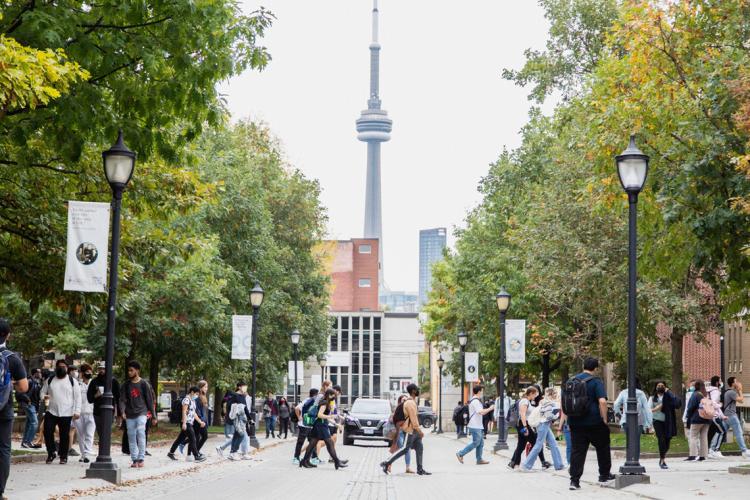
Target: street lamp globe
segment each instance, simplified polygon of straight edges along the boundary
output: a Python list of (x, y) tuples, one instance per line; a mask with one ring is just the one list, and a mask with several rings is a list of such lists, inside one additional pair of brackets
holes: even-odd
[(468, 335), (466, 332), (462, 332), (458, 334), (458, 338), (459, 344), (461, 347), (465, 347), (467, 343), (468, 339)]
[(299, 331), (295, 329), (290, 335), (291, 341), (293, 345), (298, 345), (300, 341), (300, 335), (301, 335)]
[(639, 193), (642, 189), (645, 183), (648, 171), (649, 161), (649, 156), (644, 154), (635, 144), (635, 135), (631, 135), (629, 144), (626, 150), (615, 158), (618, 173), (621, 184), (624, 190), (629, 193)]
[(506, 291), (504, 287), (500, 291), (496, 296), (496, 300), (498, 309), (501, 313), (506, 313), (510, 307), (511, 299), (511, 295)]
[(327, 365), (327, 360), (325, 356), (321, 356), (319, 359), (319, 365), (321, 368), (325, 368)]
[(437, 360), (437, 364), (438, 368), (442, 370), (442, 369), (444, 365), (444, 360), (442, 356), (442, 354), (440, 354), (438, 359)]
[(253, 308), (259, 308), (263, 302), (264, 296), (264, 291), (260, 286), (258, 282), (256, 282), (254, 287), (250, 292), (250, 301)]
[(116, 143), (109, 150), (102, 152), (105, 175), (113, 191), (123, 190), (128, 183), (133, 175), (136, 156), (134, 152), (127, 148), (123, 141), (123, 134), (120, 129)]

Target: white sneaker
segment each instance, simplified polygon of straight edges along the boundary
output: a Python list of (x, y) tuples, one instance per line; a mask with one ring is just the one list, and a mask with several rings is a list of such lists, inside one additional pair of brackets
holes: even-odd
[(239, 458), (236, 453), (230, 453), (228, 457), (229, 460), (235, 461), (239, 460)]
[(719, 451), (721, 450), (718, 450), (714, 452), (716, 458), (721, 459), (725, 458), (725, 456)]
[(750, 450), (745, 450), (747, 451), (742, 452), (742, 456), (745, 458), (750, 458)]
[(242, 455), (241, 459), (244, 460), (252, 460), (252, 458), (250, 454), (248, 453), (246, 453)]
[(715, 451), (713, 450), (709, 450), (707, 457), (709, 459), (719, 459), (719, 457)]
[(224, 457), (223, 452), (223, 450), (221, 446), (217, 446), (215, 449), (217, 453), (220, 457)]

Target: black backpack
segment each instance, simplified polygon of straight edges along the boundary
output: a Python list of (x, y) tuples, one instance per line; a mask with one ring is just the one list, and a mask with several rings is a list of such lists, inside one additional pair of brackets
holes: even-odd
[(4, 409), (10, 400), (13, 387), (12, 379), (10, 369), (9, 357), (14, 354), (12, 351), (4, 349), (0, 352), (0, 410)]
[(468, 404), (464, 404), (464, 405), (458, 408), (454, 411), (453, 420), (456, 426), (467, 426), (470, 418), (469, 413), (469, 408)]
[(587, 382), (594, 378), (591, 374), (582, 378), (574, 377), (565, 382), (562, 388), (561, 404), (564, 412), (567, 416), (576, 417), (584, 416), (589, 410), (589, 400), (587, 388)]

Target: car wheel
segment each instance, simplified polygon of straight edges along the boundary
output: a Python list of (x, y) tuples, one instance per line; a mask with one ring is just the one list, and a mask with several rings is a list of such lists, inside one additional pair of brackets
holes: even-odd
[(430, 417), (425, 417), (422, 422), (422, 426), (425, 428), (429, 428), (433, 427), (434, 423), (433, 419)]

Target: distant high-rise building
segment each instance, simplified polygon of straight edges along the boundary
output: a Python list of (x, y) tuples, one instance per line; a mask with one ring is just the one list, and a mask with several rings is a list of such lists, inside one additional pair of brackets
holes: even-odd
[(431, 288), (432, 276), (432, 264), (443, 259), (443, 252), (447, 244), (447, 232), (446, 228), (420, 230), (420, 247), (419, 270), (419, 299), (420, 305), (424, 305), (428, 299), (428, 294)]
[(359, 140), (367, 143), (367, 167), (364, 228), (364, 238), (376, 238), (379, 242), (379, 285), (383, 287), (383, 246), (382, 223), (381, 178), (381, 143), (390, 140), (390, 133), (392, 129), (392, 120), (388, 118), (387, 112), (381, 108), (381, 102), (379, 94), (379, 64), (381, 47), (378, 40), (378, 27), (379, 15), (377, 0), (373, 0), (372, 23), (372, 41), (369, 47), (370, 53), (370, 90), (367, 109), (361, 112), (360, 118), (356, 120), (356, 128)]
[(401, 291), (385, 291), (380, 293), (379, 299), (381, 308), (386, 312), (405, 313), (413, 313), (418, 311), (419, 302), (418, 293)]

